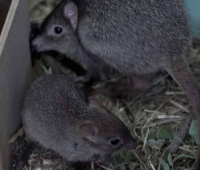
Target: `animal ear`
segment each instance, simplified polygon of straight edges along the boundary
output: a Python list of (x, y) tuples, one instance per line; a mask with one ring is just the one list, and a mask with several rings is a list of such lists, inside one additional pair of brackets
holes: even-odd
[(105, 107), (99, 102), (101, 101), (98, 101), (95, 97), (91, 96), (88, 98), (89, 102), (89, 107), (91, 108), (92, 107), (99, 108), (103, 109)]
[(79, 128), (80, 133), (86, 138), (91, 141), (93, 141), (95, 137), (97, 137), (99, 133), (99, 128), (98, 130), (97, 124), (96, 126), (93, 122), (89, 122), (85, 121), (87, 122), (82, 123)]
[(70, 1), (71, 2), (66, 3), (64, 7), (64, 17), (68, 19), (69, 19), (71, 25), (74, 30), (76, 30), (78, 22), (78, 10), (77, 6), (74, 2)]

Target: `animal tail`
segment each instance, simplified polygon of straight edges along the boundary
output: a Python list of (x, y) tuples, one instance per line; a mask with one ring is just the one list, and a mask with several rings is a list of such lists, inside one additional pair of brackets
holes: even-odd
[[(200, 139), (200, 99), (200, 88), (197, 82), (197, 81), (192, 73), (190, 68), (186, 60), (183, 56), (177, 57), (179, 56), (175, 56), (170, 62), (168, 61), (167, 60), (168, 63), (169, 64), (164, 66), (166, 70), (174, 79), (179, 85), (186, 94), (192, 107), (193, 111), (194, 114), (197, 120), (198, 127), (198, 131), (199, 139)], [(196, 170), (200, 169), (200, 151), (199, 149), (199, 154), (196, 166)]]

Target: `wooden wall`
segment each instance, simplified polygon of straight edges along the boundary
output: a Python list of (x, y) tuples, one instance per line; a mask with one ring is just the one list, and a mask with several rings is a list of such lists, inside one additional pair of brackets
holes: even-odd
[(10, 160), (11, 152), (11, 147), (8, 141), (15, 132), (20, 125), (21, 124), (20, 113), (22, 106), (23, 99), (30, 81), (29, 80), (31, 69), (30, 55), (29, 44), (29, 35), (30, 27), (28, 11), (27, 2), (26, 0), (13, 0), (5, 22), (5, 24), (2, 30), (0, 38), (0, 170), (11, 170), (11, 158)]

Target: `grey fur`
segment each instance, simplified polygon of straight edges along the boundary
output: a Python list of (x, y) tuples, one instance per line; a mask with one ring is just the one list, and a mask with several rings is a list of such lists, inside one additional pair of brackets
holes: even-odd
[[(104, 63), (114, 68), (123, 74), (130, 75), (144, 75), (155, 72), (161, 69), (166, 70), (177, 82), (187, 95), (193, 108), (194, 113), (198, 121), (200, 120), (200, 91), (196, 80), (192, 74), (188, 65), (185, 59), (185, 54), (187, 49), (191, 42), (191, 36), (188, 21), (182, 0), (96, 0), (65, 0), (60, 4), (44, 22), (41, 28), (41, 32), (36, 39), (41, 38), (42, 40), (40, 44), (46, 48), (57, 50), (61, 52), (68, 53), (80, 60), (89, 67), (95, 63)], [(73, 31), (68, 19), (64, 18), (63, 11), (65, 5), (70, 2), (75, 2), (78, 8), (78, 23), (77, 30)], [(49, 28), (55, 23), (63, 26), (67, 33), (62, 35), (62, 38), (48, 37), (47, 34)]]
[[(92, 106), (88, 106), (86, 102), (86, 98), (82, 91), (76, 85), (71, 78), (65, 75), (46, 75), (37, 79), (31, 86), (26, 96), (22, 113), (22, 118), (26, 135), (32, 140), (38, 142), (43, 146), (51, 149), (57, 152), (69, 161), (92, 161), (96, 155), (100, 156), (103, 162), (105, 157), (121, 149), (133, 149), (136, 145), (136, 144), (129, 131), (117, 117), (107, 112), (104, 108)], [(89, 139), (79, 131), (79, 126), (88, 121), (92, 122), (99, 128), (99, 134), (92, 140)], [(114, 147), (110, 145), (110, 139), (120, 138), (122, 143), (118, 146)], [(98, 159), (93, 161), (99, 161)]]

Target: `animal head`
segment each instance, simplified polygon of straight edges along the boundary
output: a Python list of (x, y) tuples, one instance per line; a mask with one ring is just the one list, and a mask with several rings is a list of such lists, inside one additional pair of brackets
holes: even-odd
[(99, 101), (98, 101), (92, 97), (89, 98), (90, 101), (88, 115), (85, 115), (84, 120), (78, 124), (78, 130), (84, 139), (88, 141), (91, 145), (93, 147), (102, 151), (103, 152), (108, 153), (112, 153), (120, 150), (127, 149), (134, 149), (136, 146), (136, 141), (134, 140), (126, 126), (123, 124), (121, 120), (111, 113), (105, 108), (101, 105)]
[(69, 51), (75, 50), (78, 45), (78, 41), (76, 37), (76, 32), (78, 21), (78, 11), (77, 7), (75, 3), (71, 1), (67, 2), (63, 1), (46, 17), (40, 28), (38, 35), (33, 39), (32, 44), (33, 49), (37, 52), (52, 51), (57, 51), (64, 54), (69, 53), (71, 52)]

